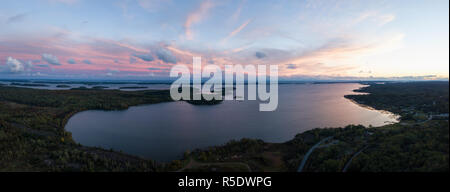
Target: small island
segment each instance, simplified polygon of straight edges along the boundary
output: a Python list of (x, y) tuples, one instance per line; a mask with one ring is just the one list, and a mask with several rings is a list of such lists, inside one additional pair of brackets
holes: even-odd
[(126, 87), (121, 87), (118, 89), (145, 89), (149, 87), (141, 86), (128, 86)]
[[(215, 105), (219, 104), (223, 102), (223, 99), (219, 100), (218, 100), (214, 98), (212, 100), (208, 100), (203, 97), (199, 92), (200, 91), (192, 87), (190, 89), (190, 100), (183, 100), (190, 104), (195, 105)], [(217, 94), (222, 94), (222, 99), (224, 96), (224, 89), (221, 90), (223, 91), (215, 93), (213, 90), (212, 95)], [(199, 100), (194, 100), (194, 95), (200, 95), (201, 99)], [(181, 91), (181, 87), (177, 89), (180, 93)]]
[(186, 102), (191, 104), (194, 105), (215, 105), (219, 104), (223, 102), (223, 100), (217, 100), (213, 99), (211, 100), (207, 100), (202, 97), (202, 99), (200, 100), (185, 100)]
[(14, 86), (20, 86), (35, 87), (46, 87), (49, 85), (45, 84), (29, 83), (12, 83), (9, 85)]
[(105, 86), (94, 86), (90, 89), (106, 89), (109, 87)]
[(58, 85), (55, 87), (60, 88), (69, 88), (72, 86), (66, 85)]

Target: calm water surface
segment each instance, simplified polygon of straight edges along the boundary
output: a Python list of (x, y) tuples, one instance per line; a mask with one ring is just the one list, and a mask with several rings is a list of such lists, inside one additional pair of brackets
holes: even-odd
[(219, 105), (209, 106), (196, 106), (183, 102), (175, 102), (138, 106), (121, 111), (87, 111), (76, 114), (69, 120), (66, 126), (66, 130), (70, 131), (75, 141), (84, 145), (102, 147), (107, 149), (111, 148), (144, 157), (160, 161), (167, 161), (180, 158), (184, 151), (210, 146), (223, 144), (232, 139), (249, 138), (255, 138), (262, 139), (268, 142), (283, 142), (291, 139), (297, 134), (317, 127), (337, 127), (355, 124), (378, 126), (396, 122), (396, 117), (388, 113), (364, 108), (344, 98), (346, 94), (355, 94), (351, 91), (363, 86), (359, 84), (287, 84), (279, 86), (279, 102), (278, 109), (273, 112), (259, 112), (259, 101), (225, 101)]

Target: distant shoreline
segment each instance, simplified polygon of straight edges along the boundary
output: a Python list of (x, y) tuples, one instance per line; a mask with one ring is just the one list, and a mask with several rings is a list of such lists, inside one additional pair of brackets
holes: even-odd
[[(106, 85), (111, 84), (134, 84), (138, 85), (165, 84), (172, 84), (175, 80), (131, 80), (133, 79), (127, 80), (104, 80), (100, 79), (96, 80), (78, 79), (27, 79), (0, 79), (0, 82), (18, 82), (25, 83), (48, 84), (74, 84), (97, 85), (102, 84)], [(277, 84), (323, 84), (346, 83), (353, 83), (370, 84), (375, 83), (398, 82), (426, 82), (430, 81), (437, 82), (448, 82), (448, 79), (441, 79), (437, 80), (279, 80)], [(203, 79), (202, 83), (206, 82), (207, 79)], [(245, 84), (249, 84), (246, 81)]]

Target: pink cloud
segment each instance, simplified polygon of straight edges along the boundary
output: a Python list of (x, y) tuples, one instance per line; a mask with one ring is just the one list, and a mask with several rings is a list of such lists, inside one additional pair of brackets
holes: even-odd
[(185, 35), (186, 39), (191, 40), (194, 38), (194, 34), (191, 28), (194, 24), (198, 23), (204, 19), (208, 12), (214, 5), (211, 0), (206, 0), (202, 2), (199, 7), (196, 11), (192, 12), (188, 15), (186, 20), (184, 24), (185, 31)]
[[(50, 62), (55, 63), (57, 58), (59, 65), (51, 65), (51, 69), (57, 69), (59, 73), (62, 71), (68, 73), (76, 74), (77, 72), (82, 73), (89, 71), (93, 72), (98, 71), (104, 71), (110, 68), (114, 68), (121, 71), (136, 72), (149, 72), (150, 67), (161, 67), (161, 65), (170, 65), (160, 60), (150, 62), (146, 62), (138, 60), (136, 63), (130, 63), (129, 59), (132, 54), (139, 53), (148, 53), (151, 48), (144, 48), (133, 45), (129, 43), (104, 39), (88, 39), (87, 41), (79, 42), (66, 38), (41, 37), (36, 39), (27, 38), (22, 40), (22, 38), (14, 38), (14, 40), (0, 40), (0, 61), (6, 58), (11, 57), (17, 58), (21, 60), (42, 60), (43, 55), (47, 58), (53, 58)], [(75, 61), (74, 64), (69, 64), (69, 60)], [(5, 61), (1, 61), (0, 65), (4, 65)], [(153, 47), (158, 47), (158, 44)], [(42, 63), (46, 63), (44, 60)]]

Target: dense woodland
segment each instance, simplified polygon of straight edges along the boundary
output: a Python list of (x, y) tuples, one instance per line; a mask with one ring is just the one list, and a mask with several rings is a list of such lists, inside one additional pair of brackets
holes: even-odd
[(0, 84), (0, 171), (174, 171), (178, 170), (187, 171), (297, 171), (299, 166), (305, 155), (314, 145), (325, 138), (331, 138), (314, 150), (307, 159), (302, 171), (315, 172), (366, 171), (370, 172), (389, 171), (449, 171), (449, 131), (448, 118), (438, 119), (417, 118), (417, 114), (448, 114), (448, 82), (413, 82), (409, 83), (394, 83), (374, 84), (357, 91), (371, 93), (366, 95), (351, 95), (345, 97), (366, 106), (393, 112), (402, 116), (401, 122), (376, 128), (352, 125), (342, 128), (315, 129), (297, 135), (290, 141), (283, 143), (267, 143), (261, 140), (245, 139), (230, 142), (222, 146), (217, 146), (185, 152), (183, 159), (167, 163), (160, 163), (111, 150), (82, 146), (73, 141), (70, 133), (64, 130), (65, 122), (76, 112), (93, 109), (112, 110), (122, 110), (134, 105), (155, 103), (172, 101), (168, 91), (139, 91), (129, 92), (114, 90), (88, 89), (64, 90), (45, 90), (11, 87)]
[[(202, 162), (204, 166), (195, 167), (195, 170), (207, 169), (211, 170), (210, 165), (219, 162), (244, 162), (254, 171), (298, 171), (299, 166), (308, 150), (324, 138), (331, 138), (314, 150), (308, 158), (302, 171), (313, 172), (401, 172), (449, 171), (449, 130), (448, 117), (435, 120), (415, 118), (415, 114), (448, 114), (448, 92), (449, 86), (448, 82), (423, 82), (389, 83), (378, 84), (370, 83), (371, 85), (356, 91), (370, 93), (362, 95), (347, 95), (346, 98), (351, 99), (363, 105), (382, 110), (391, 111), (401, 116), (400, 122), (390, 125), (375, 128), (358, 125), (350, 125), (344, 128), (315, 129), (299, 134), (293, 139), (285, 143), (266, 143), (260, 140), (245, 139), (238, 141), (232, 141), (224, 145), (191, 152), (189, 158)], [(227, 171), (233, 169), (216, 167), (213, 169)]]
[(84, 89), (80, 90), (45, 90), (0, 86), (0, 171), (157, 171), (156, 164), (152, 161), (110, 150), (82, 146), (74, 142), (71, 137), (71, 133), (64, 130), (65, 125), (70, 116), (80, 111), (92, 109), (113, 110), (125, 109), (132, 105), (147, 104), (172, 101), (168, 91), (144, 91), (128, 92), (113, 90)]
[(390, 83), (378, 84), (374, 83), (355, 91), (370, 93), (369, 95), (348, 95), (345, 97), (354, 100), (361, 104), (370, 106), (376, 109), (390, 111), (398, 114), (405, 115), (410, 112), (417, 112), (432, 113), (436, 114), (441, 113), (449, 113), (449, 83), (447, 82), (435, 81), (437, 82), (416, 82), (394, 83)]

